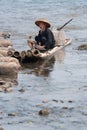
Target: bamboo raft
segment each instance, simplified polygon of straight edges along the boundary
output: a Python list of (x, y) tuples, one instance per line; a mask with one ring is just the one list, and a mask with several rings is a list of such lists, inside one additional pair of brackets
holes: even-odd
[(71, 43), (71, 39), (66, 39), (64, 44), (62, 45), (56, 45), (54, 48), (44, 52), (40, 52), (38, 49), (34, 49), (25, 51), (20, 51), (22, 52), (15, 51), (13, 52), (9, 51), (8, 54), (10, 56), (18, 59), (20, 63), (25, 63), (36, 62), (38, 60), (43, 60), (52, 58), (55, 54), (57, 52)]
[[(54, 56), (57, 51), (58, 53), (58, 51), (71, 43), (71, 39), (67, 39), (64, 31), (63, 30), (64, 27), (74, 19), (70, 19), (69, 21), (64, 24), (64, 25), (59, 28), (55, 29), (57, 30), (52, 30), (52, 31), (54, 35), (55, 42), (56, 44), (54, 48), (46, 51), (44, 52), (42, 52), (37, 49), (32, 49), (25, 51), (26, 50), (19, 52), (20, 51), (10, 50), (12, 49), (8, 50), (7, 51), (7, 52), (1, 50), (0, 54), (3, 55), (4, 52), (4, 56), (8, 56), (13, 57), (19, 60), (20, 63), (27, 63), (34, 62), (38, 60), (41, 60), (48, 59)], [(0, 43), (1, 48), (2, 46), (2, 45), (6, 47), (6, 46), (10, 46), (13, 44), (9, 43), (6, 39), (6, 42), (4, 39), (4, 44), (1, 40)], [(31, 48), (30, 45), (29, 47)]]

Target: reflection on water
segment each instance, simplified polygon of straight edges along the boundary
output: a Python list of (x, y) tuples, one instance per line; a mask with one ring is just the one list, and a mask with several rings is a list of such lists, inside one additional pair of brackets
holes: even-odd
[(36, 74), (34, 75), (39, 76), (48, 77), (50, 72), (54, 69), (53, 68), (55, 62), (55, 58), (53, 56), (52, 58), (48, 60), (49, 59), (45, 60), (40, 60), (34, 63), (24, 64), (22, 64), (24, 74), (25, 73)]
[(64, 61), (65, 55), (65, 49), (61, 49), (63, 50), (59, 50), (56, 54), (55, 56), (57, 61), (60, 63), (62, 63)]
[(21, 72), (29, 74), (33, 74), (37, 76), (39, 76), (48, 77), (50, 73), (53, 69), (55, 61), (55, 60), (59, 62), (57, 63), (62, 63), (64, 61), (65, 55), (65, 50), (64, 49), (60, 50), (56, 53), (55, 57), (53, 57), (50, 59), (42, 60), (38, 60), (38, 61), (34, 63), (22, 64), (23, 71)]

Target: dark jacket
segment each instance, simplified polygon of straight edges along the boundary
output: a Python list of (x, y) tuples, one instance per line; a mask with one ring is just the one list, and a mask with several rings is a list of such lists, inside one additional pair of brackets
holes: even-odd
[(43, 47), (44, 44), (45, 48), (46, 49), (50, 49), (54, 48), (55, 44), (55, 42), (53, 34), (51, 30), (47, 28), (46, 30), (41, 32), (40, 30), (38, 36), (35, 37), (35, 39), (38, 45), (39, 43), (40, 42)]

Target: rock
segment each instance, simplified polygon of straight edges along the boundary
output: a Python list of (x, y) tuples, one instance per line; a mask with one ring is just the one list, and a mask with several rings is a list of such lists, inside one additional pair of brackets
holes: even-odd
[(4, 39), (0, 39), (0, 47), (5, 47), (12, 46), (12, 45), (11, 41)]
[(2, 110), (1, 112), (0, 110), (0, 114), (3, 114)]
[(86, 91), (87, 90), (87, 86), (82, 86), (84, 87), (80, 87), (79, 90), (82, 89)]
[(48, 103), (48, 100), (43, 100), (42, 103)]
[(25, 89), (21, 88), (23, 89), (17, 90), (22, 93), (25, 92)]
[(2, 37), (5, 39), (10, 38), (11, 34), (9, 33), (2, 33)]
[(72, 103), (75, 101), (70, 100), (67, 102)]
[(8, 116), (16, 116), (16, 113), (9, 113)]
[(54, 99), (51, 101), (58, 102), (58, 100)]
[(44, 115), (42, 116), (49, 115), (49, 109), (47, 108), (45, 108), (39, 111), (39, 115)]
[(59, 101), (62, 103), (64, 103), (64, 101), (62, 100)]
[(12, 92), (13, 91), (12, 87), (8, 87), (10, 88), (5, 88), (5, 90), (3, 91), (8, 92)]
[(43, 104), (37, 104), (36, 107), (44, 106), (43, 105)]
[(17, 74), (21, 68), (21, 66), (18, 60), (12, 57), (0, 57), (0, 74), (7, 75)]
[(82, 115), (87, 116), (87, 113), (82, 113)]
[(1, 85), (0, 88), (0, 92), (12, 92), (13, 88), (12, 90), (12, 85), (14, 85), (10, 82), (7, 82), (6, 80), (5, 84)]
[(83, 44), (79, 46), (78, 45), (78, 50), (87, 50), (87, 44)]
[(68, 107), (62, 107), (62, 109), (68, 109)]

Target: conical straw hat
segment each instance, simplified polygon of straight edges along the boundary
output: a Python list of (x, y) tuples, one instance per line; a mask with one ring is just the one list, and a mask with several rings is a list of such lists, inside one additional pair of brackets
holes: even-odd
[(48, 22), (50, 21), (45, 20), (47, 19), (42, 18), (36, 21), (35, 22), (35, 23), (38, 27), (40, 23), (45, 23), (49, 29), (49, 27), (52, 25)]

